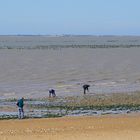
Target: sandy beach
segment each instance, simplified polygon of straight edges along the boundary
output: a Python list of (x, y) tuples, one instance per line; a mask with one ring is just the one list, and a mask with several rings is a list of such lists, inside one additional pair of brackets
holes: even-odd
[(28, 140), (32, 139), (37, 140), (94, 140), (104, 140), (102, 139), (111, 140), (139, 140), (140, 136), (140, 118), (138, 114), (133, 114), (129, 115), (109, 115), (93, 117), (67, 117), (57, 118), (43, 119), (11, 120), (1, 120), (0, 123), (0, 140)]

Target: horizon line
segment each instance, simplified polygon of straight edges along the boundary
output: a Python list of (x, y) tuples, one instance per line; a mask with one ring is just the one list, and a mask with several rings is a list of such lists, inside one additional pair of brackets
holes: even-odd
[(118, 36), (133, 36), (140, 37), (140, 35), (112, 35), (114, 34), (110, 35), (107, 34), (105, 35), (100, 34), (102, 35), (88, 34), (0, 34), (0, 36), (115, 36), (113, 37)]

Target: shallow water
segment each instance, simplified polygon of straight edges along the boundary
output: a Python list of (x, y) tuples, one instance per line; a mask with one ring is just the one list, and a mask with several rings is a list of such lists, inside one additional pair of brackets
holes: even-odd
[(49, 88), (55, 88), (57, 96), (61, 96), (82, 95), (83, 93), (82, 86), (85, 82), (91, 85), (89, 94), (98, 93), (112, 93), (131, 92), (140, 91), (140, 67), (139, 63), (140, 57), (140, 48), (117, 48), (97, 49), (81, 48), (83, 49), (73, 48), (62, 48), (64, 49), (53, 50), (49, 49), (41, 50), (0, 50), (0, 99), (14, 98), (18, 98), (22, 96), (26, 98), (40, 98), (47, 97)]

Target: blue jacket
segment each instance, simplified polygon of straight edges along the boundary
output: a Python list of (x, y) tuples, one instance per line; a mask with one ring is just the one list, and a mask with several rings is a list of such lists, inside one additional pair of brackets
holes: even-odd
[(17, 102), (17, 106), (23, 108), (24, 104), (24, 103), (23, 99), (21, 99)]

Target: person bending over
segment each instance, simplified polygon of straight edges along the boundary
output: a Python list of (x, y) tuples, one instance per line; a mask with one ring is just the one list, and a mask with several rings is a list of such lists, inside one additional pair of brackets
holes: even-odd
[(85, 95), (87, 90), (89, 93), (89, 89), (90, 85), (86, 84), (84, 85), (83, 86), (84, 93)]

